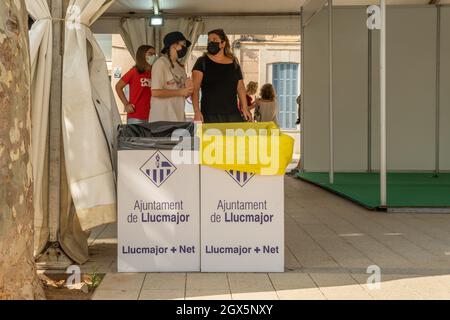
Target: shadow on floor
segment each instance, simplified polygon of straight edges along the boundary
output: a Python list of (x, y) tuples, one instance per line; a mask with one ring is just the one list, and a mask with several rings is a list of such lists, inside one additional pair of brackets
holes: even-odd
[[(450, 299), (450, 215), (430, 214), (399, 214), (391, 215), (367, 210), (312, 185), (287, 176), (286, 181), (285, 225), (286, 243), (286, 272), (282, 274), (263, 274), (221, 273), (217, 274), (189, 273), (119, 274), (116, 267), (117, 245), (116, 225), (111, 225), (93, 230), (90, 242), (90, 260), (81, 268), (87, 273), (97, 268), (99, 273), (108, 273), (94, 298), (99, 299), (123, 299), (127, 300), (146, 299), (255, 299), (259, 300), (286, 299)], [(381, 284), (378, 289), (375, 272), (379, 266)]]

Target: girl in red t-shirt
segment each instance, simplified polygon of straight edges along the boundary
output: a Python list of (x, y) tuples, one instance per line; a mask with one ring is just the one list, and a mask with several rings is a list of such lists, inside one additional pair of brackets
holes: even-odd
[[(125, 106), (125, 110), (128, 114), (127, 119), (127, 124), (136, 124), (148, 122), (150, 112), (151, 90), (151, 70), (153, 63), (157, 60), (155, 48), (146, 44), (138, 48), (136, 56), (136, 66), (123, 76), (121, 80), (117, 83), (116, 88), (117, 93), (120, 99)], [(124, 88), (129, 84), (129, 100), (125, 97)]]

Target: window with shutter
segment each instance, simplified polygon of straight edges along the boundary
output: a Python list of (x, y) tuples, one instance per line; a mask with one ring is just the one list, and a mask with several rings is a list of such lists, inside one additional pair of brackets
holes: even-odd
[(296, 123), (298, 116), (298, 106), (296, 102), (299, 92), (299, 65), (295, 63), (276, 63), (272, 65), (272, 84), (273, 84), (277, 94), (279, 109), (279, 124), (282, 129), (291, 130), (296, 128)]

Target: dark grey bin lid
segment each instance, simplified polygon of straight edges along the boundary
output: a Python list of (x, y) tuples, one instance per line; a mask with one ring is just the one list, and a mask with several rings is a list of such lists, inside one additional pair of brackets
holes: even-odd
[[(152, 150), (156, 149), (169, 150), (173, 149), (177, 146), (182, 146), (183, 150), (196, 150), (195, 137), (195, 124), (191, 122), (156, 122), (154, 123), (149, 123), (130, 125), (121, 125), (118, 129), (118, 150)], [(175, 132), (178, 137), (174, 137), (174, 132)]]

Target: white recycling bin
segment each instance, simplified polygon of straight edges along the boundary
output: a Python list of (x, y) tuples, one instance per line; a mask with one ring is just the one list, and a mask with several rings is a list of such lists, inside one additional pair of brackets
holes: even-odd
[[(118, 272), (200, 272), (200, 210), (199, 187), (199, 165), (191, 164), (178, 164), (172, 159), (172, 150), (150, 149), (143, 148), (139, 150), (119, 150), (118, 155)], [(192, 154), (198, 151), (183, 151)]]
[(206, 166), (201, 166), (201, 272), (284, 272), (284, 176), (262, 176), (236, 171), (226, 171)]

